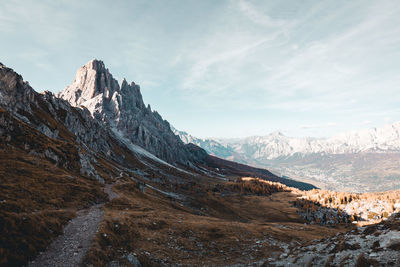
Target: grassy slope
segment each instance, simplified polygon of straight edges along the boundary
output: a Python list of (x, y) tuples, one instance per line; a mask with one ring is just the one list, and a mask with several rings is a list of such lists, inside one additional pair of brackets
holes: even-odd
[(282, 253), (280, 245), (274, 239), (284, 243), (297, 242), (302, 243), (332, 235), (343, 230), (342, 226), (331, 228), (314, 225), (305, 225), (290, 202), (296, 200), (296, 195), (286, 191), (285, 187), (272, 185), (267, 188), (263, 183), (214, 181), (205, 183), (207, 177), (184, 179), (184, 184), (173, 192), (186, 196), (185, 200), (180, 201), (148, 188), (143, 192), (139, 188), (139, 184), (126, 176), (113, 189), (121, 195), (106, 205), (106, 217), (87, 260), (88, 264), (95, 266), (106, 266), (109, 262), (117, 260), (121, 263), (128, 264), (128, 255), (135, 253), (140, 262), (145, 266), (156, 266), (180, 263), (186, 265), (200, 264), (219, 265), (240, 263), (245, 264), (270, 257), (273, 253)]
[[(81, 176), (79, 172), (79, 160), (75, 145), (69, 142), (51, 139), (32, 128), (28, 125), (9, 116), (7, 111), (0, 109), (0, 118), (8, 124), (7, 130), (0, 135), (0, 225), (0, 266), (18, 266), (31, 259), (40, 251), (44, 250), (54, 237), (61, 233), (63, 226), (70, 219), (74, 217), (77, 210), (97, 202), (104, 201), (106, 198), (98, 182)], [(59, 164), (43, 155), (46, 150), (51, 151), (60, 159)], [(30, 150), (41, 155), (29, 155)]]

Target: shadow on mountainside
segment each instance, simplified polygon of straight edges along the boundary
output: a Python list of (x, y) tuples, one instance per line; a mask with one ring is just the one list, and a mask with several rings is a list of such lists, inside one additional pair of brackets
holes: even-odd
[(218, 168), (221, 173), (234, 174), (240, 177), (256, 177), (264, 179), (268, 181), (278, 182), (287, 186), (293, 187), (301, 190), (305, 190), (318, 189), (313, 185), (308, 183), (300, 182), (295, 180), (284, 178), (277, 176), (265, 169), (257, 168), (234, 162), (226, 160), (213, 156), (209, 155), (206, 160), (208, 167)]

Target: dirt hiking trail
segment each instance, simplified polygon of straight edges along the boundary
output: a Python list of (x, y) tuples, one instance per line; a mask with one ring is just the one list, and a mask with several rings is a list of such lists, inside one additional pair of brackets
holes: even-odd
[[(103, 204), (99, 204), (77, 212), (77, 217), (71, 220), (65, 227), (63, 233), (59, 236), (49, 245), (45, 251), (38, 255), (36, 259), (28, 264), (29, 267), (57, 266), (58, 267), (81, 266), (83, 261), (89, 250), (94, 237), (98, 231), (100, 224), (103, 220), (104, 217)], [(104, 192), (108, 194), (110, 200), (111, 200), (120, 196), (112, 190), (113, 184), (106, 184), (104, 190)]]

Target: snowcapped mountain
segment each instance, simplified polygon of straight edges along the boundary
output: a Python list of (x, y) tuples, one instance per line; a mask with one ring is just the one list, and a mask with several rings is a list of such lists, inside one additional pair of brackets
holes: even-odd
[(368, 191), (386, 190), (400, 187), (400, 170), (399, 166), (400, 158), (400, 121), (382, 127), (349, 132), (341, 134), (328, 138), (298, 138), (288, 137), (280, 132), (275, 132), (265, 136), (256, 136), (239, 139), (202, 139), (196, 138), (184, 132), (175, 131), (185, 143), (191, 142), (201, 147), (211, 154), (227, 159), (250, 165), (267, 168), (279, 175), (292, 177), (299, 180), (311, 182), (323, 188), (339, 190)]
[(117, 134), (152, 153), (158, 157), (171, 163), (178, 162), (186, 164), (189, 161), (193, 161), (194, 157), (187, 147), (170, 129), (169, 123), (160, 116), (156, 111), (152, 111), (149, 105), (146, 107), (143, 101), (139, 86), (133, 82), (129, 84), (125, 79), (119, 84), (106, 67), (102, 61), (98, 60), (93, 60), (78, 69), (73, 83), (58, 94), (58, 97), (65, 99), (73, 106), (79, 107), (82, 106), (87, 108), (93, 117), (111, 127)]
[(400, 151), (400, 122), (392, 124), (379, 128), (375, 128), (364, 130), (350, 132), (337, 135), (333, 137), (324, 139), (310, 138), (293, 138), (285, 136), (281, 132), (276, 132), (266, 136), (260, 136), (250, 137), (231, 143), (230, 141), (229, 146), (236, 152), (258, 160), (268, 160), (292, 156), (298, 154), (302, 155), (317, 154), (330, 154), (334, 155), (341, 154), (352, 154), (364, 152), (385, 152)]
[(383, 127), (343, 133), (330, 138), (298, 138), (288, 137), (280, 132), (275, 132), (265, 136), (256, 136), (239, 139), (200, 139), (183, 132), (174, 130), (181, 138), (183, 142), (187, 143), (191, 142), (200, 146), (210, 153), (223, 157), (228, 150), (231, 156), (234, 152), (245, 157), (260, 160), (269, 160), (301, 154), (303, 155), (314, 154), (352, 154), (364, 152), (391, 152), (400, 151), (400, 121)]

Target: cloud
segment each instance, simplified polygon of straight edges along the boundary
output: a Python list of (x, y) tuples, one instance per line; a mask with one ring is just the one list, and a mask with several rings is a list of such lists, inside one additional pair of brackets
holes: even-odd
[(12, 0), (3, 2), (0, 12), (0, 31), (12, 32), (17, 30), (23, 32), (30, 41), (41, 43), (43, 45), (59, 45), (69, 41), (73, 35), (73, 26), (76, 25), (72, 19), (73, 15), (64, 8), (66, 2), (39, 1), (15, 1)]
[(278, 19), (274, 19), (269, 16), (265, 14), (260, 12), (258, 8), (253, 5), (248, 1), (242, 0), (241, 0), (237, 2), (239, 10), (254, 23), (262, 26), (275, 28), (278, 27), (283, 27), (287, 25), (287, 21)]
[(171, 60), (170, 64), (175, 67), (183, 69), (182, 81), (179, 87), (189, 92), (190, 96), (197, 94), (203, 98), (210, 97), (216, 98), (225, 96), (229, 94), (232, 100), (239, 95), (245, 90), (252, 90), (249, 88), (238, 88), (244, 83), (248, 82), (249, 74), (254, 68), (258, 69), (263, 66), (258, 66), (261, 61), (266, 60), (262, 65), (268, 64), (268, 58), (259, 57), (260, 55), (265, 55), (271, 46), (275, 46), (280, 42), (285, 42), (288, 30), (293, 26), (293, 20), (276, 19), (272, 18), (266, 14), (260, 12), (252, 5), (248, 2), (242, 1), (232, 1), (229, 5), (225, 7), (226, 11), (220, 14), (210, 29), (206, 36), (200, 36), (188, 44), (184, 45), (182, 51)]
[(200, 59), (191, 66), (190, 73), (187, 78), (184, 79), (182, 86), (185, 89), (189, 89), (194, 87), (201, 83), (203, 79), (208, 73), (213, 66), (221, 64), (229, 64), (229, 61), (237, 60), (244, 57), (253, 50), (265, 43), (270, 38), (262, 38), (264, 39), (257, 40), (252, 43), (246, 44), (238, 48), (229, 48), (225, 51), (214, 55), (210, 55), (203, 59)]
[[(231, 13), (220, 15), (226, 24), (215, 24), (214, 33), (198, 39), (196, 48), (184, 52), (175, 58), (174, 65), (183, 68), (181, 88), (187, 91), (188, 98), (195, 95), (199, 102), (208, 106), (221, 104), (216, 101), (206, 101), (212, 98), (219, 99), (241, 108), (312, 111), (317, 110), (333, 111), (359, 107), (375, 98), (379, 101), (387, 101), (382, 97), (378, 97), (378, 92), (389, 95), (393, 93), (400, 78), (388, 72), (383, 72), (377, 68), (388, 68), (382, 57), (382, 53), (391, 54), (397, 51), (395, 44), (400, 45), (400, 28), (391, 26), (399, 22), (394, 10), (399, 10), (399, 5), (379, 4), (364, 5), (360, 2), (354, 2), (330, 8), (329, 2), (317, 4), (302, 14), (288, 19), (283, 16), (275, 19), (271, 10), (260, 3), (256, 6), (247, 1), (237, 1), (231, 9)], [(230, 17), (235, 15), (242, 25), (236, 25), (223, 15)], [(358, 11), (356, 15), (351, 15), (353, 9)], [(322, 13), (327, 10), (332, 10), (327, 15)], [(370, 107), (364, 105), (364, 110)]]

